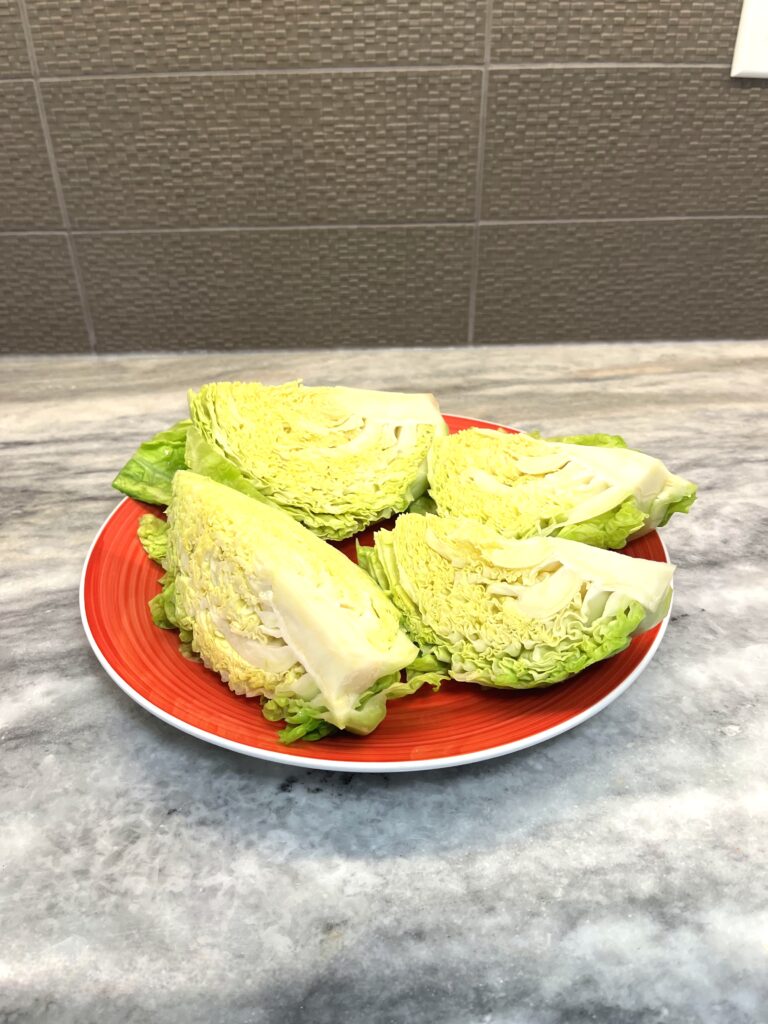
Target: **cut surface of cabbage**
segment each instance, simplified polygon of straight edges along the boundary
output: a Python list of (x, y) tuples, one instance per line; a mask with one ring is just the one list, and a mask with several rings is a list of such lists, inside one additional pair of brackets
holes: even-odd
[(489, 686), (523, 688), (546, 686), (566, 679), (588, 666), (625, 649), (633, 636), (660, 622), (670, 605), (674, 567), (554, 537), (538, 537), (521, 540), (506, 538), (493, 528), (470, 519), (408, 514), (399, 517), (393, 530), (378, 530), (373, 548), (358, 546), (359, 561), (399, 608), (405, 630), (420, 649), (420, 656), (409, 669), (410, 677), (433, 683), (445, 677)]
[(146, 551), (165, 567), (161, 593), (150, 603), (156, 624), (180, 630), (182, 647), (220, 675), (235, 693), (263, 698), (265, 715), (274, 720), (286, 720), (283, 739), (317, 738), (336, 728), (366, 734), (384, 718), (386, 700), (412, 692), (417, 686), (400, 682), (400, 672), (418, 653), (400, 627), (398, 612), (380, 589), (357, 565), (281, 511), (186, 470), (175, 474), (167, 523), (153, 516), (143, 517), (139, 534)]
[(548, 534), (607, 548), (621, 548), (630, 540), (665, 524), (674, 512), (687, 512), (696, 497), (696, 485), (669, 472), (660, 460), (612, 442), (622, 440), (594, 434), (583, 443), (566, 443), (488, 429), (473, 428), (436, 440), (428, 459), (429, 493), (440, 515), (470, 517), (493, 526), (507, 536), (519, 538)]
[(341, 387), (307, 387), (296, 381), (274, 386), (251, 383), (212, 383), (188, 395), (192, 425), (187, 436), (185, 459), (188, 467), (282, 508), (322, 538), (339, 540), (404, 510), (427, 489), (426, 458), (434, 438), (448, 432), (433, 395), (398, 393)]

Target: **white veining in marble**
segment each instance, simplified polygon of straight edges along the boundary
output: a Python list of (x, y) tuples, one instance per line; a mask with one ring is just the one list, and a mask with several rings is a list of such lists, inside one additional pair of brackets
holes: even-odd
[[(0, 361), (1, 537), (0, 840), (0, 1022), (34, 1024), (763, 1024), (768, 1023), (768, 649), (766, 623), (768, 343), (690, 343), (120, 357), (8, 358)], [(90, 653), (78, 619), (77, 586), (82, 559), (96, 530), (117, 499), (108, 482), (138, 441), (184, 413), (184, 389), (217, 378), (284, 380), (296, 375), (309, 381), (434, 390), (445, 410), (555, 432), (616, 431), (700, 484), (701, 496), (690, 517), (676, 517), (664, 535), (678, 569), (675, 615), (657, 657), (636, 685), (593, 720), (553, 741), (491, 763), (436, 773), (371, 777), (283, 769), (207, 746), (153, 719), (113, 685)]]

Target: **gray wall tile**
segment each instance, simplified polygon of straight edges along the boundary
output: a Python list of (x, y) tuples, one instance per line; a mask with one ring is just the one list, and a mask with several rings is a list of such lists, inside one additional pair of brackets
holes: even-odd
[(0, 78), (10, 75), (29, 75), (30, 70), (24, 33), (16, 0), (0, 0)]
[(66, 240), (62, 235), (14, 236), (0, 235), (0, 353), (47, 353), (88, 351), (89, 347)]
[(692, 220), (678, 221), (497, 226), (482, 229), (475, 338), (478, 343), (644, 339), (753, 338), (768, 336), (768, 220)]
[(730, 80), (726, 71), (690, 69), (624, 69), (530, 70), (492, 73), (490, 83), (483, 210), (487, 218), (557, 218), (768, 213), (768, 81)]
[(106, 0), (27, 0), (39, 62), (44, 73), (105, 72), (117, 70), (218, 69), (338, 65), (466, 63), (482, 59), (485, 0), (457, 0), (446, 5), (429, 0), (283, 0), (243, 0), (235, 5), (227, 0), (138, 0), (129, 4)]
[(32, 81), (0, 81), (0, 230), (44, 229), (61, 227), (61, 220), (43, 137)]
[[(27, 0), (54, 149), (101, 350), (463, 342), (466, 338), (473, 245), (481, 74), (474, 68), (416, 70), (411, 65), (468, 64), (482, 60), (486, 0), (438, 4), (431, 0), (241, 0), (135, 0)], [(492, 58), (501, 62), (587, 65), (492, 71), (490, 75), (482, 213), (490, 221), (537, 221), (481, 228), (475, 332), (477, 342), (768, 335), (768, 295), (762, 270), (768, 258), (768, 81), (731, 81), (725, 68), (674, 67), (681, 63), (729, 63), (742, 0), (493, 0)], [(2, 236), (3, 231), (60, 229), (62, 224), (40, 123), (16, 0), (0, 2), (0, 348), (36, 351), (88, 349), (65, 238)], [(667, 67), (593, 66), (597, 61), (671, 64)], [(331, 68), (391, 65), (402, 70), (346, 72)], [(684, 220), (722, 215), (766, 220)]]
[(76, 239), (88, 292), (100, 351), (306, 346), (461, 343), (466, 337), (472, 229), (459, 227), (415, 228), (102, 235), (80, 235)]
[(493, 59), (499, 61), (653, 61), (730, 62), (737, 32), (742, 0), (566, 0), (494, 0), (492, 50)]
[(459, 71), (427, 73), (280, 75), (245, 78), (163, 78), (45, 83), (44, 96), (70, 217), (76, 227), (239, 226), (328, 222), (458, 220), (472, 216), (480, 88), (480, 72)]

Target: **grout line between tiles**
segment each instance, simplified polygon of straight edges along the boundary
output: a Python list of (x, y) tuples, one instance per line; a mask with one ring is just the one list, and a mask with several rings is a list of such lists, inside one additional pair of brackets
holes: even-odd
[(73, 81), (126, 80), (137, 79), (198, 78), (232, 78), (321, 76), (335, 74), (353, 75), (357, 74), (388, 73), (403, 74), (411, 72), (422, 73), (464, 72), (481, 70), (482, 64), (444, 64), (440, 65), (370, 65), (348, 66), (292, 67), (237, 69), (213, 69), (203, 70), (181, 69), (157, 71), (99, 72), (100, 73), (43, 76), (42, 81), (56, 83)]
[(495, 62), (490, 64), (490, 70), (495, 71), (538, 70), (546, 71), (553, 70), (625, 69), (638, 70), (673, 69), (691, 69), (730, 70), (731, 64), (715, 62), (648, 62), (588, 61), (531, 61), (529, 62)]
[(63, 229), (30, 229), (26, 230), (22, 229), (0, 229), (0, 237), (16, 238), (17, 237), (64, 237), (68, 233)]
[(276, 233), (316, 232), (333, 231), (398, 230), (411, 230), (427, 228), (472, 228), (474, 221), (464, 221), (421, 221), (403, 222), (339, 223), (296, 225), (274, 225), (175, 227), (145, 227), (133, 228), (73, 229), (71, 233), (76, 236), (111, 235), (176, 234)]
[(628, 223), (693, 221), (768, 220), (768, 213), (764, 214), (698, 214), (664, 215), (628, 217), (601, 217), (567, 218), (491, 219), (481, 221), (481, 227), (493, 227), (539, 225)]
[[(715, 62), (678, 62), (546, 61), (493, 62), (489, 59), (479, 63), (412, 64), (408, 65), (382, 64), (349, 66), (338, 65), (298, 67), (294, 66), (239, 69), (190, 69), (144, 70), (40, 75), (40, 81), (48, 83), (79, 82), (113, 80), (186, 78), (243, 78), (285, 76), (305, 76), (373, 74), (436, 73), (470, 71), (524, 71), (583, 70), (603, 69), (652, 70), (659, 69), (730, 70), (730, 64)], [(19, 76), (13, 76), (2, 80), (18, 80)]]
[(59, 173), (51, 134), (49, 128), (39, 75), (39, 69), (25, 0), (17, 0), (32, 76), (32, 83), (39, 115), (41, 129), (61, 218), (74, 280), (80, 303), (86, 332), (91, 352), (96, 353), (96, 338), (83, 278), (76, 248), (71, 233), (71, 227), (62, 185)]
[(39, 69), (31, 32), (31, 27), (26, 6), (26, 0), (17, 0), (19, 14), (22, 25), (28, 59), (30, 67), (31, 77), (35, 79), (39, 78)]
[(476, 167), (474, 216), (474, 226), (470, 259), (470, 284), (468, 310), (467, 343), (473, 345), (474, 341), (479, 268), (480, 228), (482, 209), (488, 97), (489, 70), (491, 59), (492, 26), (493, 14), (493, 0), (487, 0), (485, 16), (484, 59), (481, 84), (481, 97), (479, 117), (477, 162)]
[(67, 245), (72, 265), (76, 286), (80, 300), (87, 334), (92, 353), (97, 354), (97, 340), (91, 311), (74, 236), (70, 231), (66, 236)]
[(702, 221), (759, 221), (768, 220), (767, 214), (671, 215), (640, 217), (631, 217), (528, 219), (489, 219), (454, 221), (339, 223), (300, 225), (170, 227), (51, 229), (0, 229), (0, 237), (50, 236), (54, 237), (68, 235), (72, 237), (115, 236), (161, 234), (177, 235), (247, 233), (288, 233), (333, 231), (402, 230), (471, 228), (508, 227), (536, 225), (562, 225), (626, 223), (652, 223)]

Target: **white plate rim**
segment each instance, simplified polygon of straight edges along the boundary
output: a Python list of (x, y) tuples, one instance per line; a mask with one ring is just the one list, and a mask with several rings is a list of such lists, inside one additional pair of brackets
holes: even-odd
[[(79, 607), (83, 628), (91, 648), (108, 676), (137, 704), (160, 720), (193, 737), (234, 752), (259, 759), (292, 767), (369, 774), (412, 772), (449, 768), (476, 763), (507, 755), (547, 741), (576, 727), (600, 712), (628, 689), (638, 678), (655, 655), (669, 624), (674, 598), (674, 590), (668, 612), (659, 625), (657, 636), (641, 661), (627, 677), (607, 695), (584, 711), (562, 723), (522, 739), (477, 751), (435, 758), (407, 761), (356, 761), (310, 758), (288, 752), (283, 753), (236, 742), (199, 728), (163, 710), (137, 692), (112, 666), (99, 647), (91, 630), (85, 607), (85, 582), (91, 558), (101, 536), (120, 508), (131, 499), (124, 497), (107, 516), (90, 545), (83, 564), (79, 588)], [(657, 532), (666, 560), (671, 561), (663, 539)], [(491, 426), (501, 426), (483, 420)], [(454, 417), (466, 419), (474, 417)]]

